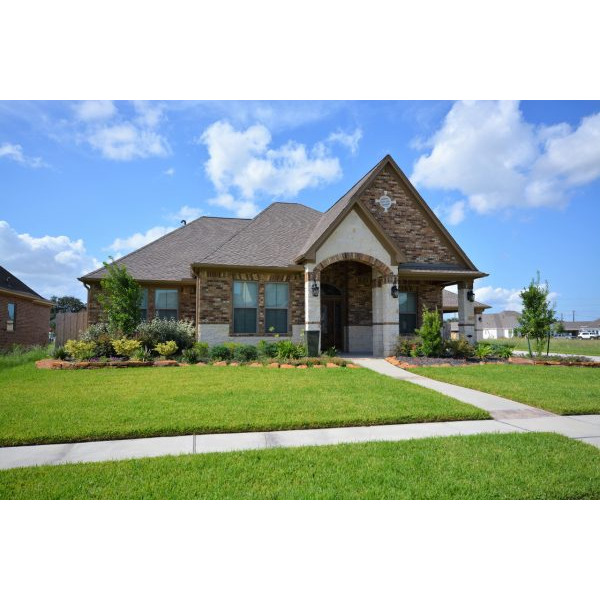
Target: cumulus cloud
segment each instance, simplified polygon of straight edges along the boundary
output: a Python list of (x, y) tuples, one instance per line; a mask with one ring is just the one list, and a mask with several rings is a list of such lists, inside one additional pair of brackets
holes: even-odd
[(158, 157), (163, 157), (171, 154), (171, 150), (166, 138), (159, 132), (159, 126), (163, 118), (164, 109), (161, 105), (143, 101), (133, 102), (133, 114), (129, 113), (129, 118), (122, 114), (112, 102), (86, 101), (75, 105), (74, 110), (77, 118), (81, 123), (82, 129), (79, 133), (78, 137), (100, 153), (105, 158), (118, 161), (128, 161), (139, 158)]
[(173, 176), (175, 173), (175, 169), (172, 167), (168, 169), (167, 168), (164, 172), (163, 170), (163, 174), (169, 176)]
[(156, 226), (149, 229), (145, 232), (137, 232), (125, 238), (116, 238), (106, 249), (120, 254), (121, 255), (132, 251), (144, 246), (175, 229), (174, 227)]
[(517, 102), (487, 102), (456, 102), (447, 114), (441, 127), (425, 144), (429, 152), (421, 155), (415, 163), (411, 179), (414, 183), (425, 187), (459, 191), (465, 198), (455, 205), (441, 211), (454, 225), (465, 217), (467, 209), (483, 214), (522, 208), (564, 208), (568, 203), (574, 188), (592, 181), (600, 176), (600, 113), (584, 118), (576, 130), (564, 123), (540, 127), (526, 122)]
[(334, 181), (341, 176), (341, 168), (338, 159), (329, 154), (324, 144), (317, 144), (310, 150), (305, 145), (290, 141), (278, 148), (271, 148), (271, 133), (265, 126), (259, 124), (249, 127), (245, 130), (236, 130), (228, 121), (217, 121), (207, 128), (199, 139), (208, 148), (209, 158), (205, 165), (206, 173), (220, 194), (230, 194), (230, 188), (236, 188), (246, 202), (251, 200), (258, 194), (263, 193), (272, 196), (293, 198), (303, 189), (317, 186)]
[[(522, 302), (520, 297), (521, 289), (488, 286), (478, 287), (475, 291), (477, 301), (490, 305), (492, 308), (491, 312), (499, 312), (505, 310), (511, 310), (521, 312), (522, 308)], [(548, 299), (553, 303), (557, 298), (559, 293), (553, 292), (548, 293)]]
[(92, 121), (105, 120), (111, 118), (116, 114), (117, 110), (112, 101), (83, 101), (76, 104), (74, 108), (77, 118), (82, 121)]
[(21, 165), (34, 168), (38, 168), (47, 166), (45, 162), (39, 157), (30, 157), (25, 155), (21, 146), (17, 144), (5, 143), (0, 145), (0, 158), (5, 158), (13, 161)]
[(208, 203), (213, 206), (218, 206), (226, 209), (234, 213), (237, 218), (253, 218), (259, 211), (257, 204), (249, 200), (237, 200), (230, 194), (222, 194), (209, 200)]
[(48, 298), (52, 295), (74, 295), (85, 299), (85, 288), (76, 278), (99, 267), (101, 263), (87, 253), (83, 240), (73, 240), (66, 236), (47, 236), (36, 237), (26, 233), (18, 233), (5, 221), (0, 221), (0, 254), (3, 266), (41, 295)]
[(198, 207), (193, 207), (186, 205), (184, 205), (175, 213), (171, 215), (171, 219), (179, 221), (184, 220), (188, 222), (196, 219), (203, 215), (204, 211)]
[(341, 130), (331, 133), (326, 140), (331, 143), (338, 143), (348, 148), (352, 154), (357, 154), (359, 143), (363, 135), (361, 128), (357, 128), (351, 133), (347, 133)]

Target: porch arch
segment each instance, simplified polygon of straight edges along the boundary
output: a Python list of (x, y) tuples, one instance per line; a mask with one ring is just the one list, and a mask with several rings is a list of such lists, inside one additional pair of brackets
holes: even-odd
[(393, 277), (394, 274), (390, 267), (378, 259), (366, 254), (354, 252), (345, 252), (341, 253), (335, 254), (323, 260), (314, 267), (313, 272), (319, 279), (321, 271), (332, 264), (342, 261), (353, 261), (369, 265), (375, 268), (385, 277)]

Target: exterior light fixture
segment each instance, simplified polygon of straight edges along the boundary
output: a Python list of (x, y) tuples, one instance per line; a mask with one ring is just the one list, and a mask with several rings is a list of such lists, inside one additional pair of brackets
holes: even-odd
[(313, 282), (311, 287), (312, 293), (312, 294), (314, 297), (318, 297), (319, 295), (319, 287), (317, 283), (315, 274), (313, 272)]
[(399, 297), (399, 289), (397, 283), (397, 279), (395, 279), (391, 289), (391, 296), (396, 299), (397, 298)]
[(475, 298), (475, 296), (474, 291), (470, 290), (467, 293), (467, 300), (470, 302), (474, 302)]

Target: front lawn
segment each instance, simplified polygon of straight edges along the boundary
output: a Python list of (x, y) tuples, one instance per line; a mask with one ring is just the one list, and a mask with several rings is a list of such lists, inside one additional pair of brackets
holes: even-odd
[[(571, 339), (551, 338), (550, 343), (550, 353), (568, 354), (583, 355), (600, 356), (600, 340), (589, 340)], [(488, 342), (515, 345), (516, 350), (528, 351), (528, 347), (526, 339), (522, 338), (513, 338), (511, 339), (483, 340)]]
[(422, 368), (412, 369), (418, 374), (434, 379), (486, 392), (528, 404), (559, 414), (567, 415), (586, 414), (600, 414), (600, 368), (549, 366), (509, 365), (481, 365), (466, 367), (438, 368)]
[(242, 367), (195, 367), (128, 369), (109, 369), (86, 371), (59, 371), (37, 370), (32, 364), (0, 369), (0, 446), (218, 432), (260, 431), (342, 426), (480, 419), (490, 418), (486, 412), (432, 391), (376, 374), (366, 369), (351, 370), (346, 368), (291, 370)]
[(126, 461), (14, 469), (0, 472), (0, 498), (9, 499), (284, 499), (600, 499), (600, 453), (597, 448), (554, 434), (530, 434), (498, 434), (330, 446), (263, 450), (242, 452), (142, 459)]

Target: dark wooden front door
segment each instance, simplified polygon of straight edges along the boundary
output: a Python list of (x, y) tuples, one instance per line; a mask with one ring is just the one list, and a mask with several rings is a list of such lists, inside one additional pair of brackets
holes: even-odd
[(334, 347), (339, 351), (343, 350), (342, 306), (341, 298), (337, 298), (331, 299), (323, 298), (321, 302), (321, 349), (326, 350), (329, 348)]

